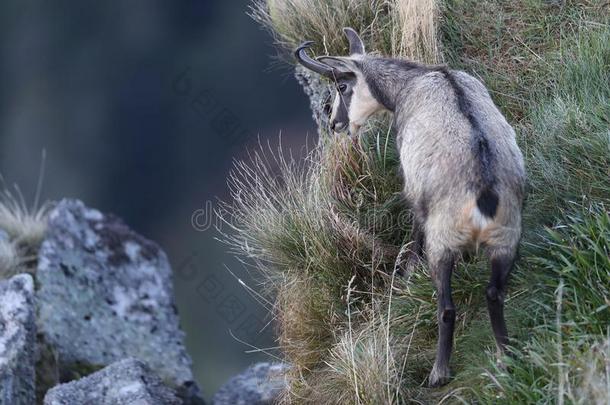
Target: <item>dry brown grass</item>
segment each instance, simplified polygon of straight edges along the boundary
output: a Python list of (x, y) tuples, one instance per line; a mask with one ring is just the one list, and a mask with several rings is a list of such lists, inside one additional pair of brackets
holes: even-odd
[(324, 354), (330, 347), (333, 341), (333, 332), (339, 325), (340, 314), (335, 314), (337, 300), (329, 290), (307, 277), (292, 277), (292, 280), (285, 280), (277, 292), (276, 317), (280, 327), (278, 340), (285, 356), (298, 366), (292, 369), (294, 379), (299, 379), (302, 374), (310, 372), (318, 366)]
[[(292, 367), (289, 375), (290, 389), (284, 399), (285, 403), (304, 403), (306, 398), (334, 398), (328, 401), (339, 403), (344, 395), (350, 395), (356, 384), (363, 389), (360, 403), (375, 403), (366, 398), (385, 398), (396, 393), (396, 365), (387, 366), (396, 358), (386, 353), (393, 340), (387, 328), (381, 328), (379, 333), (372, 326), (380, 310), (372, 311), (371, 304), (386, 301), (387, 277), (384, 273), (391, 269), (397, 250), (396, 245), (403, 239), (406, 223), (401, 230), (392, 215), (404, 213), (404, 205), (398, 197), (399, 181), (395, 172), (397, 161), (394, 144), (387, 142), (387, 132), (373, 131), (360, 143), (344, 138), (329, 138), (308, 155), (306, 167), (299, 166), (280, 152), (255, 155), (249, 164), (241, 163), (231, 181), (234, 199), (227, 212), (232, 215), (236, 233), (228, 238), (231, 244), (256, 263), (262, 274), (262, 284), (276, 296), (274, 314), (278, 331), (278, 342), (285, 359)], [(352, 359), (346, 358), (350, 337), (357, 337), (358, 355)], [(388, 214), (384, 223), (377, 222), (373, 216), (381, 213)], [(274, 165), (281, 167), (281, 178), (269, 168)], [(395, 380), (385, 382), (385, 375)], [(350, 369), (356, 373), (352, 379)], [(345, 288), (354, 276), (349, 288)]]
[(441, 59), (437, 36), (439, 11), (439, 1), (434, 0), (255, 0), (251, 10), (252, 17), (271, 32), (279, 46), (289, 51), (305, 40), (316, 41), (316, 52), (330, 54), (346, 54), (347, 45), (341, 27), (353, 27), (363, 36), (368, 50), (396, 57), (404, 57), (428, 63), (438, 63)]
[(14, 194), (6, 190), (0, 191), (0, 231), (6, 233), (6, 240), (0, 239), (0, 278), (5, 278), (22, 271), (33, 271), (31, 266), (36, 260), (36, 255), (47, 228), (47, 220), (50, 204), (46, 203), (39, 207), (35, 203), (34, 207), (28, 207), (18, 190)]
[[(363, 292), (355, 288), (356, 274), (350, 280), (342, 297), (346, 304), (342, 309), (344, 313), (335, 313), (325, 317), (322, 313), (312, 318), (317, 321), (328, 319), (334, 320), (333, 324), (326, 325), (326, 329), (322, 329), (326, 335), (319, 340), (307, 328), (311, 325), (295, 324), (303, 320), (311, 319), (311, 313), (306, 309), (291, 321), (302, 332), (298, 337), (292, 331), (286, 330), (284, 320), (280, 319), (284, 335), (290, 336), (295, 340), (281, 343), (283, 348), (287, 342), (289, 347), (287, 358), (299, 361), (289, 374), (290, 387), (283, 397), (281, 403), (286, 404), (300, 403), (365, 404), (395, 404), (404, 403), (404, 399), (409, 397), (407, 388), (413, 385), (406, 383), (409, 378), (406, 362), (414, 359), (409, 353), (413, 334), (398, 338), (392, 330), (395, 318), (391, 316), (392, 296), (391, 290), (371, 288), (370, 294), (374, 297), (368, 301), (363, 298)], [(289, 308), (301, 307), (304, 299), (311, 300), (311, 292), (317, 290), (310, 288), (299, 292), (289, 291), (291, 302)], [(292, 351), (298, 347), (300, 337), (300, 343), (313, 339), (306, 349), (317, 348), (317, 353), (304, 350), (299, 354)], [(303, 368), (303, 355), (308, 355), (311, 362), (308, 368)], [(396, 279), (396, 289), (404, 292), (404, 284)], [(320, 308), (333, 308), (320, 302)], [(320, 348), (319, 341), (327, 342), (325, 347)], [(302, 340), (304, 334), (308, 339)]]
[(20, 260), (18, 251), (16, 247), (12, 242), (4, 240), (0, 240), (0, 278), (7, 278), (13, 275), (18, 271), (20, 264)]
[(50, 207), (49, 203), (38, 207), (36, 204), (32, 207), (28, 207), (18, 190), (16, 194), (5, 190), (0, 192), (0, 229), (4, 230), (10, 237), (14, 241), (32, 246), (37, 246), (43, 239), (46, 228), (47, 215)]
[(384, 329), (375, 328), (371, 326), (350, 330), (343, 333), (338, 342), (330, 351), (326, 360), (326, 367), (317, 373), (315, 383), (316, 391), (312, 393), (312, 403), (322, 403), (329, 400), (334, 403), (343, 404), (393, 404), (400, 403), (403, 396), (403, 358), (402, 353), (395, 353), (396, 349), (401, 349), (405, 346), (400, 344), (392, 337), (389, 341)]
[(413, 0), (396, 0), (396, 4), (392, 8), (392, 43), (392, 56), (402, 56), (411, 59), (431, 63), (439, 63), (442, 59), (438, 37), (439, 9), (439, 1)]

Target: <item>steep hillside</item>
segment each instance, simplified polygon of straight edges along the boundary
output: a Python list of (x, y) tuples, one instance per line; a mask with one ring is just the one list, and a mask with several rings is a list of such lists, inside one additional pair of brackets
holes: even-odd
[[(304, 39), (316, 41), (316, 54), (345, 54), (347, 46), (340, 28), (350, 26), (361, 32), (370, 51), (428, 62), (441, 61), (480, 77), (517, 131), (519, 144), (525, 154), (529, 181), (521, 256), (511, 281), (506, 307), (513, 353), (497, 362), (483, 294), (489, 273), (483, 260), (460, 264), (454, 275), (454, 298), (458, 311), (452, 383), (440, 389), (425, 388), (425, 380), (433, 362), (436, 339), (436, 303), (431, 281), (424, 265), (407, 281), (391, 277), (395, 256), (410, 233), (410, 215), (401, 198), (397, 155), (387, 116), (371, 122), (358, 141), (323, 134), (305, 162), (295, 162), (286, 151), (261, 151), (249, 161), (238, 164), (231, 180), (234, 201), (226, 206), (227, 217), (236, 231), (229, 242), (260, 269), (263, 286), (274, 295), (280, 353), (291, 366), (290, 387), (283, 400), (287, 403), (350, 403), (365, 404), (417, 402), (544, 403), (605, 403), (609, 400), (610, 322), (610, 74), (610, 5), (595, 1), (544, 1), (454, 0), (427, 2), (416, 0), (372, 1), (287, 0), (258, 1), (253, 6), (253, 16), (276, 35), (279, 48), (288, 52)], [(311, 95), (327, 91), (325, 82), (305, 82)], [(272, 175), (279, 164), (282, 176)]]

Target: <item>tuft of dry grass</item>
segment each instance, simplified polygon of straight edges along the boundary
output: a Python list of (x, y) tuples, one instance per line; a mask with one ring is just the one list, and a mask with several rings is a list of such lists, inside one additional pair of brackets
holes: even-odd
[[(326, 364), (329, 371), (338, 366), (344, 352), (341, 343), (350, 329), (372, 321), (370, 306), (385, 299), (389, 278), (399, 246), (409, 228), (409, 217), (400, 196), (400, 182), (396, 171), (398, 162), (395, 148), (388, 138), (388, 131), (379, 132), (374, 130), (358, 142), (340, 137), (328, 138), (309, 153), (304, 166), (279, 152), (255, 153), (250, 162), (240, 162), (230, 181), (233, 202), (224, 206), (222, 214), (234, 231), (226, 239), (237, 252), (254, 261), (262, 275), (262, 284), (277, 297), (274, 312), (278, 328), (278, 342), (287, 361), (292, 365), (289, 377), (291, 388), (287, 401), (301, 402), (316, 392), (324, 392), (328, 378), (320, 378), (321, 365)], [(353, 387), (347, 379), (342, 379), (343, 385), (336, 384), (337, 392), (349, 392)], [(363, 380), (369, 383), (377, 373), (371, 370)], [(376, 397), (377, 388), (369, 387), (367, 396)], [(368, 332), (362, 333), (363, 342), (369, 342)], [(334, 358), (327, 357), (330, 352), (336, 353)], [(361, 348), (371, 349), (362, 343)]]
[(398, 342), (394, 336), (386, 334), (387, 329), (379, 328), (375, 325), (367, 323), (355, 330), (349, 330), (339, 337), (337, 342), (329, 352), (325, 362), (326, 366), (316, 373), (315, 380), (315, 389), (311, 394), (311, 403), (321, 403), (328, 402), (340, 404), (352, 403), (357, 404), (399, 404), (405, 396), (404, 388), (406, 387), (403, 361), (405, 345)]
[(18, 251), (15, 245), (11, 241), (7, 240), (0, 240), (0, 278), (8, 278), (18, 272), (19, 267), (21, 263)]
[(4, 230), (10, 237), (18, 243), (22, 243), (34, 247), (40, 244), (44, 236), (47, 224), (47, 216), (50, 209), (50, 204), (46, 203), (39, 207), (35, 205), (32, 207), (28, 207), (18, 189), (16, 194), (12, 193), (6, 189), (0, 192), (0, 229)]
[(369, 51), (373, 51), (396, 57), (403, 57), (427, 63), (438, 63), (441, 59), (437, 36), (439, 15), (439, 1), (415, 0), (398, 0), (394, 1), (380, 0), (255, 0), (251, 8), (251, 16), (272, 33), (278, 45), (289, 52), (305, 40), (316, 41), (316, 52), (330, 54), (346, 54), (347, 46), (341, 27), (352, 27), (361, 34)]
[(50, 203), (45, 203), (38, 207), (36, 203), (32, 208), (27, 206), (18, 189), (15, 194), (4, 188), (0, 193), (0, 232), (4, 233), (3, 238), (0, 234), (0, 278), (6, 278), (21, 271), (33, 271), (32, 265), (36, 260), (36, 254), (45, 234), (47, 225), (47, 217), (51, 207)]
[(438, 37), (438, 30), (440, 11), (440, 1), (412, 0), (397, 0), (393, 6), (391, 14), (392, 21), (391, 28), (392, 50), (390, 54), (395, 57), (405, 57), (410, 59), (427, 63), (439, 63), (442, 59)]
[(295, 276), (293, 280), (287, 280), (278, 288), (275, 311), (277, 322), (281, 326), (278, 331), (278, 341), (283, 350), (283, 354), (294, 364), (299, 365), (290, 371), (293, 382), (299, 380), (303, 374), (309, 373), (316, 368), (322, 360), (326, 351), (330, 348), (333, 340), (333, 332), (340, 324), (342, 317), (341, 312), (335, 312), (343, 306), (332, 293), (331, 289), (327, 288), (311, 279)]

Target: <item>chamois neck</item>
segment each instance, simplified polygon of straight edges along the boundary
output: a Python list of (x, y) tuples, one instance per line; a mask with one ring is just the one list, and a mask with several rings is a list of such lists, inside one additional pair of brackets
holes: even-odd
[(384, 107), (394, 113), (398, 103), (403, 97), (402, 93), (413, 79), (436, 68), (436, 67), (421, 64), (400, 59), (373, 57), (370, 56), (360, 62), (362, 71), (372, 94)]

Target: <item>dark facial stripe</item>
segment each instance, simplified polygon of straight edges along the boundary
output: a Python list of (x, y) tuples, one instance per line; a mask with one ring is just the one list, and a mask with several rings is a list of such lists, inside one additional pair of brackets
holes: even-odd
[(339, 97), (340, 100), (338, 108), (336, 112), (334, 121), (337, 123), (345, 124), (347, 127), (350, 123), (349, 118), (349, 110), (351, 103), (353, 92), (352, 88), (355, 83), (355, 78), (350, 85), (350, 90), (348, 94), (342, 94), (338, 89), (338, 85), (337, 83), (336, 97)]
[(341, 101), (338, 108), (335, 118), (335, 122), (342, 123), (348, 125), (349, 123), (349, 107), (351, 103), (351, 96), (344, 96), (338, 93), (338, 97), (341, 97)]
[(369, 88), (371, 93), (376, 100), (378, 102), (382, 105), (387, 109), (394, 112), (395, 107), (394, 102), (387, 96), (386, 92), (382, 91), (373, 78), (369, 75), (365, 75), (365, 80)]

